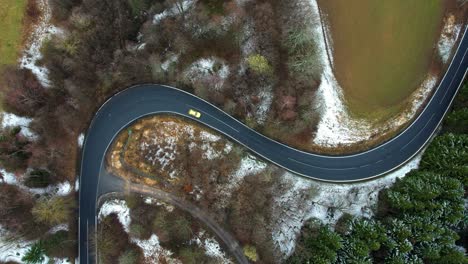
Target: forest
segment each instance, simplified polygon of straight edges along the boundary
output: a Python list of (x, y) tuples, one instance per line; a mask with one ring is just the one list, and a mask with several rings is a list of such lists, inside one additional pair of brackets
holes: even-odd
[(423, 155), (419, 169), (412, 171), (389, 188), (380, 191), (377, 214), (374, 219), (358, 218), (345, 214), (334, 227), (326, 226), (316, 221), (312, 220), (303, 227), (295, 252), (287, 262), (294, 263), (430, 263), (468, 263), (464, 248), (468, 247), (468, 224), (466, 202), (468, 192), (468, 136), (463, 116), (468, 109), (468, 85), (465, 83), (454, 103), (453, 109), (446, 118), (442, 131), (427, 148)]

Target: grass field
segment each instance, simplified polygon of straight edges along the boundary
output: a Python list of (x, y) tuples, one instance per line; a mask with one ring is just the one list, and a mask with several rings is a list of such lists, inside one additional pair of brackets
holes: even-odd
[(442, 20), (443, 12), (443, 0), (398, 0), (386, 1), (364, 0), (355, 1), (335, 0), (319, 0), (320, 8), (328, 17), (332, 33), (334, 53), (335, 73), (340, 84), (343, 88), (345, 97), (352, 114), (357, 116), (382, 119), (398, 112), (403, 105), (403, 101), (417, 88), (426, 75), (430, 65), (433, 49)]
[(22, 30), (24, 13), (27, 2), (27, 0), (0, 0), (0, 68), (4, 66), (13, 64), (17, 61), (20, 47), (22, 42)]

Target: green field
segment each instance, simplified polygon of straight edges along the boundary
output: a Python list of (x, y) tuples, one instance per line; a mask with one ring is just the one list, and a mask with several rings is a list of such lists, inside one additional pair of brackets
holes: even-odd
[(17, 60), (22, 41), (22, 30), (24, 13), (27, 2), (26, 0), (0, 0), (0, 69), (2, 66), (14, 64)]
[(420, 84), (427, 74), (431, 61), (431, 57), (442, 20), (444, 7), (442, 0), (391, 0), (387, 1), (365, 0), (350, 1), (340, 0), (319, 0), (319, 6), (328, 17), (332, 33), (334, 53), (335, 73), (340, 84), (343, 88), (345, 97), (352, 114), (362, 117), (384, 119), (400, 110), (405, 100)]

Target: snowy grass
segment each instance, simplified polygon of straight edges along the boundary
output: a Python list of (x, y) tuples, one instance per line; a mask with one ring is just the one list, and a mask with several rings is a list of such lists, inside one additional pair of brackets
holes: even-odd
[(158, 126), (164, 128), (157, 130), (149, 129), (142, 132), (142, 136), (138, 144), (138, 150), (144, 153), (144, 159), (146, 163), (153, 166), (157, 164), (172, 177), (176, 177), (174, 170), (177, 156), (184, 150), (187, 139), (190, 143), (188, 145), (190, 150), (197, 148), (201, 149), (203, 154), (201, 158), (209, 160), (221, 158), (232, 151), (233, 146), (231, 143), (227, 143), (223, 146), (221, 141), (221, 137), (210, 132), (198, 129), (197, 127), (183, 123), (175, 122), (171, 120), (162, 120), (156, 122)]
[(452, 51), (460, 33), (461, 29), (461, 25), (455, 24), (455, 16), (452, 14), (447, 17), (444, 21), (444, 26), (442, 30), (442, 33), (439, 40), (437, 45), (439, 54), (443, 62), (447, 63), (452, 53)]
[(176, 64), (179, 59), (180, 56), (177, 54), (171, 54), (168, 59), (161, 64), (161, 69), (162, 69), (167, 72), (171, 65)]
[(213, 90), (218, 91), (222, 90), (225, 80), (229, 77), (230, 71), (228, 66), (225, 61), (219, 58), (215, 57), (211, 57), (209, 58), (203, 58), (196, 61), (185, 71), (185, 76), (191, 83), (199, 82)]
[(193, 243), (204, 249), (206, 255), (211, 257), (215, 259), (216, 263), (220, 263), (227, 264), (233, 263), (226, 255), (222, 250), (221, 246), (219, 244), (215, 239), (207, 235), (205, 231), (202, 230), (197, 234), (195, 236), (191, 241)]
[(256, 105), (254, 110), (255, 112), (255, 121), (260, 125), (264, 124), (268, 117), (268, 113), (270, 110), (273, 100), (273, 88), (272, 86), (268, 86), (261, 89), (257, 96), (259, 98), (260, 104)]

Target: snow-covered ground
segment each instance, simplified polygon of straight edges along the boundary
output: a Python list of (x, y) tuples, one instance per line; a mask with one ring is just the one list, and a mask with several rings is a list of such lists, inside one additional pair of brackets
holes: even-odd
[(195, 2), (194, 0), (186, 0), (182, 2), (178, 1), (174, 4), (174, 6), (170, 8), (165, 10), (161, 13), (157, 14), (153, 17), (153, 24), (158, 24), (164, 19), (168, 17), (179, 15), (184, 12), (188, 12), (186, 11), (191, 8)]
[[(328, 47), (331, 47), (332, 40), (326, 21), (321, 21), (313, 31), (314, 36), (318, 36), (318, 50), (320, 50), (320, 61), (323, 66), (323, 72), (321, 78), (321, 82), (317, 96), (317, 102), (320, 103), (321, 116), (313, 142), (318, 145), (326, 147), (335, 147), (342, 144), (347, 145), (371, 139), (374, 135), (382, 135), (404, 124), (413, 118), (418, 112), (422, 104), (428, 97), (437, 84), (437, 77), (429, 73), (419, 88), (414, 91), (407, 100), (409, 103), (409, 107), (401, 113), (376, 127), (367, 120), (354, 118), (350, 116), (343, 97), (343, 91), (335, 77), (332, 70), (333, 50), (327, 48), (325, 40), (329, 42)], [(439, 50), (442, 50), (441, 56), (449, 56), (452, 47), (458, 36), (459, 28), (453, 25), (450, 26), (450, 19), (447, 19), (447, 24), (444, 30), (447, 34), (444, 33), (439, 44)], [(309, 0), (313, 11), (313, 16), (319, 16), (319, 10), (316, 0)], [(324, 35), (322, 28), (324, 28), (327, 35)]]
[(161, 69), (167, 72), (171, 65), (176, 64), (179, 59), (180, 56), (177, 54), (170, 54), (172, 55), (168, 56), (168, 59), (161, 64)]
[(144, 154), (144, 158), (148, 164), (161, 166), (161, 170), (165, 170), (169, 173), (172, 173), (174, 167), (178, 167), (174, 164), (178, 155), (185, 146), (185, 140), (187, 139), (192, 142), (188, 145), (190, 150), (197, 148), (202, 150), (202, 154), (201, 158), (209, 160), (220, 158), (232, 151), (233, 146), (231, 143), (227, 143), (220, 149), (221, 137), (207, 131), (202, 130), (198, 133), (196, 127), (183, 123), (175, 122), (171, 120), (162, 120), (157, 122), (158, 126), (163, 129), (156, 130), (150, 129), (143, 131), (138, 147)]
[(37, 139), (37, 135), (33, 132), (30, 130), (29, 126), (32, 121), (32, 119), (31, 118), (21, 117), (11, 113), (7, 113), (5, 112), (3, 113), (2, 114), (2, 119), (1, 126), (2, 128), (11, 127), (17, 127), (17, 126), (21, 127), (21, 134), (30, 139), (33, 140)]
[(273, 100), (273, 88), (272, 85), (261, 88), (260, 91), (257, 96), (260, 103), (255, 106), (254, 107), (255, 115), (255, 119), (258, 124), (263, 125), (267, 119)]
[(224, 252), (222, 251), (221, 247), (217, 241), (213, 238), (207, 235), (205, 231), (200, 231), (191, 241), (205, 250), (206, 254), (207, 255), (215, 259), (216, 259), (217, 263), (229, 264), (233, 262), (228, 259), (228, 258)]
[(225, 81), (229, 76), (230, 72), (229, 68), (225, 61), (221, 59), (215, 57), (206, 58), (200, 59), (194, 62), (185, 73), (186, 78), (192, 83), (199, 82), (203, 85), (215, 91), (220, 91), (222, 88)]
[(0, 262), (7, 262), (9, 261), (21, 263), (21, 259), (26, 253), (29, 248), (35, 241), (26, 241), (18, 238), (10, 239), (10, 234), (0, 226)]
[(33, 31), (28, 40), (28, 44), (22, 56), (19, 61), (21, 66), (19, 67), (29, 69), (33, 72), (44, 87), (48, 87), (50, 83), (48, 77), (48, 69), (44, 67), (37, 65), (38, 61), (42, 58), (41, 50), (42, 44), (54, 34), (62, 33), (62, 30), (56, 27), (50, 23), (51, 17), (51, 9), (47, 0), (38, 0), (39, 9), (41, 10), (42, 14), (40, 18), (38, 23), (34, 26)]
[(78, 147), (82, 148), (83, 146), (85, 136), (84, 133), (82, 133), (78, 136), (77, 141)]
[(282, 177), (283, 182), (289, 186), (284, 193), (279, 194), (275, 201), (276, 206), (274, 209), (277, 221), (274, 225), (272, 237), (277, 247), (284, 256), (288, 256), (293, 252), (296, 240), (301, 228), (306, 220), (313, 218), (317, 218), (325, 224), (334, 224), (345, 212), (355, 216), (371, 217), (378, 201), (378, 194), (381, 190), (390, 186), (395, 182), (397, 178), (402, 178), (410, 171), (418, 168), (422, 156), (422, 152), (405, 165), (381, 178), (366, 182), (349, 184), (334, 184), (317, 182), (302, 178), (287, 172)]
[(113, 199), (115, 200), (109, 200), (104, 203), (101, 207), (99, 211), (99, 220), (103, 219), (111, 214), (115, 213), (118, 217), (119, 221), (122, 225), (124, 229), (127, 233), (129, 232), (130, 222), (131, 222), (130, 215), (130, 210), (127, 205), (125, 200)]
[[(10, 262), (23, 263), (22, 259), (25, 255), (29, 249), (36, 241), (29, 241), (19, 238), (13, 236), (7, 231), (0, 226), (0, 262)], [(42, 264), (48, 264), (52, 263), (57, 264), (61, 264), (72, 263), (67, 259), (62, 259), (56, 258), (50, 259), (46, 256)], [(53, 228), (48, 232), (52, 234), (62, 230), (68, 230), (68, 225), (60, 225)]]
[(24, 185), (21, 180), (25, 175), (16, 175), (13, 173), (7, 171), (3, 168), (0, 168), (0, 173), (1, 177), (0, 179), (0, 183), (3, 183), (17, 186), (21, 189), (32, 194), (36, 194), (40, 195), (47, 194), (53, 196), (66, 196), (71, 193), (73, 189), (71, 184), (67, 181), (54, 185), (50, 185), (44, 188), (30, 188)]
[(461, 25), (455, 23), (456, 20), (454, 15), (449, 15), (444, 21), (444, 26), (438, 44), (438, 48), (439, 54), (442, 59), (444, 63), (448, 62), (454, 46), (458, 38), (459, 34), (461, 30)]

